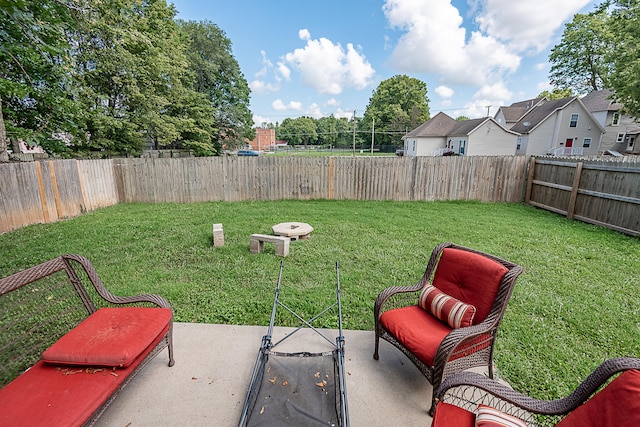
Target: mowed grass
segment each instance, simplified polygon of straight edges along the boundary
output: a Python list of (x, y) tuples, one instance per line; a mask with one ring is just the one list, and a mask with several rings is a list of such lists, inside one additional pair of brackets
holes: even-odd
[[(54, 224), (29, 226), (0, 236), (0, 277), (68, 252), (88, 256), (108, 288), (119, 296), (153, 292), (168, 298), (174, 308), (176, 321), (254, 325), (268, 325), (280, 261), (284, 261), (281, 298), (293, 309), (307, 316), (316, 312), (334, 297), (337, 261), (340, 266), (344, 328), (373, 330), (373, 303), (378, 292), (387, 286), (412, 284), (420, 279), (433, 246), (446, 240), (485, 251), (522, 265), (525, 272), (519, 277), (499, 333), (495, 358), (499, 373), (517, 389), (533, 396), (552, 398), (565, 395), (604, 359), (619, 356), (640, 356), (640, 240), (613, 231), (575, 221), (521, 204), (491, 204), (469, 202), (276, 201), (258, 202), (175, 204), (120, 204)], [(273, 245), (265, 244), (265, 254), (249, 253), (249, 234), (257, 233), (271, 234), (271, 225), (290, 221), (306, 222), (315, 227), (310, 240), (292, 242), (290, 256), (283, 258), (275, 256)], [(212, 223), (223, 223), (225, 246), (216, 248), (212, 245)], [(325, 327), (336, 327), (329, 318)], [(283, 322), (298, 325), (285, 317)]]

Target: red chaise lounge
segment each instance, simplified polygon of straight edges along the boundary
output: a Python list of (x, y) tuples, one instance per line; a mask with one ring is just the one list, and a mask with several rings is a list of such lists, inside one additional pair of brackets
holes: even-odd
[(169, 354), (169, 366), (174, 365), (172, 339), (173, 315), (169, 303), (161, 297), (149, 294), (130, 297), (118, 297), (107, 291), (90, 262), (80, 255), (65, 255), (0, 279), (0, 387), (0, 426), (80, 426), (93, 424), (120, 391), (148, 361), (167, 346)]

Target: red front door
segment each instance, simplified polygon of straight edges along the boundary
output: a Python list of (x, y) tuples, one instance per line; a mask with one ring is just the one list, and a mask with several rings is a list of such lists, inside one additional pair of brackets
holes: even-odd
[(572, 147), (573, 141), (573, 139), (571, 138), (567, 139), (566, 140), (565, 146), (568, 148)]

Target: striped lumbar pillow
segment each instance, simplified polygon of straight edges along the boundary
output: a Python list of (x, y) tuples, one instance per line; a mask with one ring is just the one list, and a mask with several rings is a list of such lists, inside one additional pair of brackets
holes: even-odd
[(527, 427), (526, 423), (518, 418), (504, 413), (488, 406), (482, 405), (478, 405), (478, 412), (475, 425), (477, 427)]
[(424, 285), (421, 292), (418, 305), (422, 308), (427, 311), (440, 320), (447, 323), (453, 328), (457, 328), (471, 326), (477, 308), (472, 305), (464, 303), (444, 293), (432, 285), (428, 283)]

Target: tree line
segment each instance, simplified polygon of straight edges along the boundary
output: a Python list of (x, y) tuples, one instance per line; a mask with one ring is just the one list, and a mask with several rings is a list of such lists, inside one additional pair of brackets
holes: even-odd
[(369, 145), (373, 143), (377, 146), (386, 146), (389, 150), (402, 144), (402, 136), (430, 119), (429, 104), (426, 82), (404, 75), (396, 75), (381, 82), (373, 92), (362, 116), (357, 117), (355, 111), (351, 118), (330, 116), (317, 119), (311, 117), (287, 118), (280, 123), (267, 125), (276, 129), (276, 139), (287, 141), (291, 145), (322, 145), (328, 147), (345, 147)]
[(640, 117), (640, 41), (640, 0), (608, 0), (596, 6), (592, 12), (585, 14), (576, 14), (571, 22), (566, 25), (560, 42), (552, 49), (549, 59), (552, 66), (550, 70), (550, 80), (556, 92), (576, 94), (585, 94), (589, 92), (604, 89), (612, 89), (616, 100), (623, 104), (627, 113), (634, 117)]
[(0, 161), (8, 161), (7, 146), (18, 152), (18, 140), (43, 147), (48, 153), (66, 157), (137, 155), (148, 146), (158, 149), (165, 147), (189, 149), (200, 155), (219, 155), (223, 145), (232, 147), (241, 145), (255, 134), (249, 103), (250, 89), (231, 51), (231, 42), (217, 25), (208, 21), (197, 22), (177, 20), (175, 8), (164, 0), (0, 0), (0, 111)]

